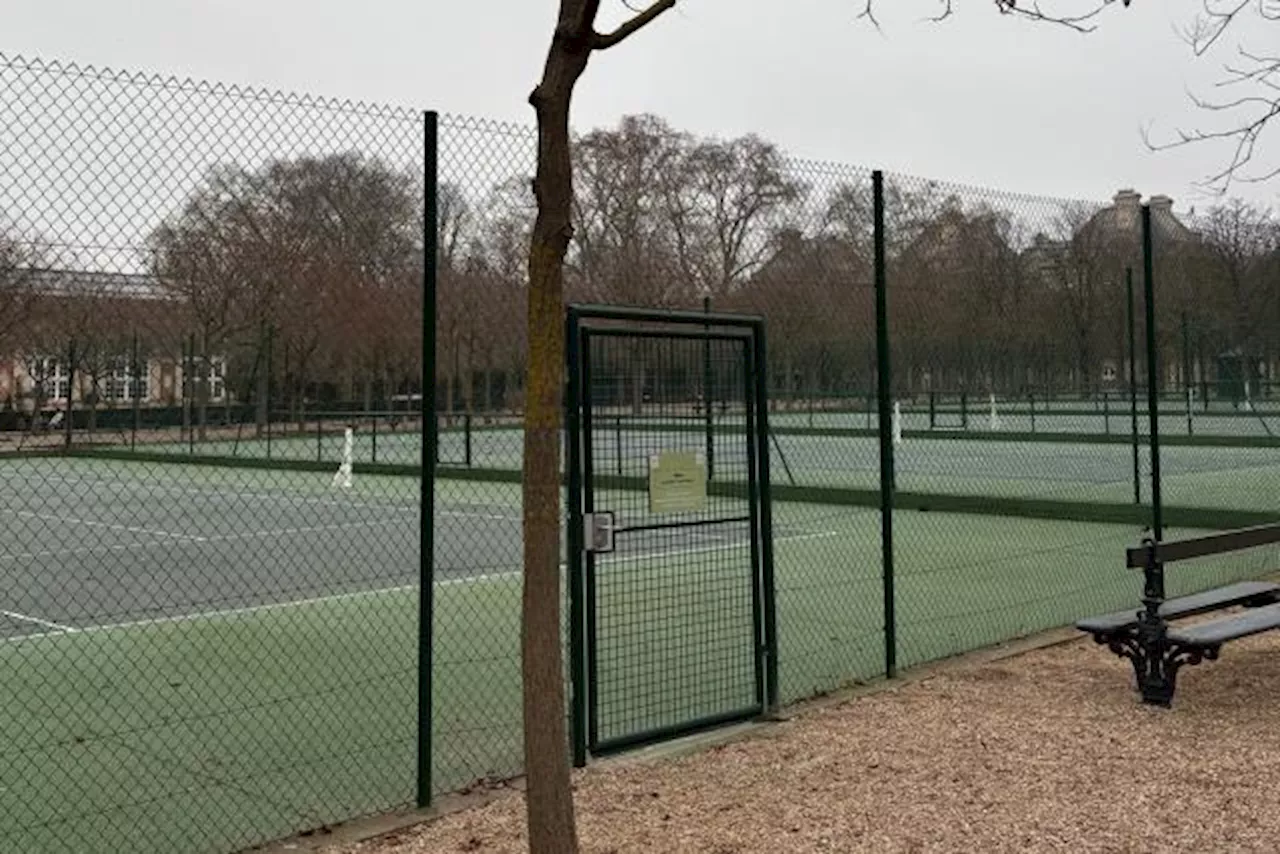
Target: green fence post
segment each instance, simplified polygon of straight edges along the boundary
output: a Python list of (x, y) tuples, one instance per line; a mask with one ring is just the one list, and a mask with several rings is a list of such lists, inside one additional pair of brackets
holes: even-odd
[(1030, 411), (1030, 429), (1032, 433), (1036, 433), (1036, 418), (1034, 393), (1029, 393), (1028, 396)]
[[(705, 457), (707, 477), (710, 482), (714, 477), (714, 449), (713, 416), (711, 395), (712, 379), (712, 365), (711, 342), (708, 337), (703, 343), (703, 381), (705, 448)], [(711, 296), (704, 296), (702, 302), (704, 314), (709, 314), (711, 310)], [(704, 324), (704, 330), (709, 334), (710, 326)]]
[(566, 388), (565, 403), (565, 452), (567, 479), (567, 519), (566, 542), (569, 596), (570, 694), (570, 732), (572, 760), (575, 767), (584, 767), (587, 761), (589, 708), (586, 651), (586, 589), (585, 578), (587, 557), (584, 553), (583, 483), (581, 434), (582, 382), (579, 360), (582, 346), (578, 316), (572, 308), (566, 313), (565, 326)]
[(879, 425), (881, 540), (883, 588), (885, 670), (887, 678), (896, 677), (896, 608), (893, 537), (894, 452), (891, 432), (891, 380), (890, 345), (887, 312), (887, 292), (884, 177), (879, 169), (873, 172), (874, 259), (878, 407)]
[[(615, 468), (616, 474), (621, 475), (624, 473), (623, 459), (623, 433), (622, 426), (623, 420), (622, 415), (616, 415), (614, 419), (615, 454), (616, 462)], [(711, 476), (710, 459), (708, 459), (708, 478), (710, 481)]]
[(929, 392), (928, 402), (929, 412), (929, 429), (932, 430), (936, 427), (936, 392), (932, 388)]
[(196, 423), (196, 399), (197, 387), (195, 343), (195, 333), (190, 333), (187, 348), (187, 366), (189, 370), (188, 379), (184, 384), (186, 400), (188, 453), (194, 456), (194, 450)]
[(376, 463), (378, 460), (378, 413), (374, 412), (371, 416), (371, 462)]
[(967, 431), (969, 422), (968, 414), (967, 395), (967, 390), (962, 390), (960, 395), (961, 415), (961, 429)]
[(1149, 445), (1151, 456), (1152, 537), (1158, 542), (1162, 537), (1162, 510), (1161, 473), (1159, 439), (1159, 422), (1157, 340), (1155, 321), (1153, 256), (1151, 214), (1149, 203), (1142, 206), (1142, 234), (1146, 333), (1149, 433)]
[(64, 446), (70, 448), (73, 442), (73, 401), (75, 392), (77, 349), (75, 339), (71, 338), (68, 342), (66, 371), (67, 377), (67, 392), (64, 405), (65, 422), (63, 426), (64, 430)]
[(1187, 435), (1193, 435), (1193, 413), (1191, 367), (1187, 314), (1185, 310), (1181, 313), (1182, 361), (1183, 387), (1186, 406)]
[(269, 461), (272, 456), (272, 391), (274, 383), (273, 364), (273, 350), (274, 324), (268, 324), (266, 336), (266, 352), (265, 356), (267, 377), (265, 385), (265, 395), (266, 399), (264, 407), (265, 423), (266, 456)]
[(1109, 391), (1103, 390), (1104, 435), (1110, 436), (1109, 409)]
[(1141, 505), (1140, 443), (1138, 419), (1136, 374), (1136, 323), (1133, 288), (1133, 272), (1130, 266), (1126, 271), (1127, 326), (1129, 361), (1128, 381), (1129, 387), (1131, 423), (1132, 469), (1134, 492), (1134, 504)]
[(130, 395), (132, 406), (132, 429), (130, 441), (130, 450), (136, 450), (136, 440), (140, 425), (141, 410), (140, 401), (140, 394), (145, 385), (141, 382), (139, 359), (139, 345), (138, 336), (135, 330), (132, 336), (131, 345), (131, 362), (129, 384), (128, 390)]
[(416, 802), (418, 807), (428, 806), (432, 798), (433, 642), (434, 572), (434, 488), (437, 435), (435, 400), (436, 342), (435, 337), (438, 249), (437, 236), (438, 208), (438, 113), (431, 111), (424, 113), (424, 197), (423, 244), (424, 250), (421, 365), (422, 371), (420, 411), (423, 428), (423, 445), (421, 454), (419, 550), (419, 594), (417, 664)]

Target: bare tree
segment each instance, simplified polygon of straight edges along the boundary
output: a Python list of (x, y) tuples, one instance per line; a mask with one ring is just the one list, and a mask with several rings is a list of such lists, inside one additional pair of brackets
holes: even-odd
[(1276, 253), (1280, 248), (1280, 226), (1270, 209), (1235, 199), (1211, 208), (1199, 225), (1200, 249), (1205, 262), (1205, 275), (1197, 301), (1198, 313), (1211, 312), (1210, 323), (1222, 336), (1227, 347), (1240, 351), (1246, 365), (1253, 365), (1260, 350), (1265, 347), (1274, 322)]
[(29, 317), (37, 296), (37, 279), (48, 266), (38, 244), (20, 239), (16, 234), (0, 233), (0, 348), (4, 347), (11, 335), (23, 325)]
[(1251, 183), (1262, 182), (1280, 176), (1280, 163), (1256, 165), (1254, 160), (1266, 147), (1267, 131), (1280, 113), (1280, 53), (1273, 47), (1280, 36), (1280, 5), (1274, 0), (1205, 0), (1203, 10), (1184, 30), (1184, 38), (1197, 58), (1225, 51), (1227, 43), (1236, 42), (1223, 63), (1222, 75), (1214, 85), (1214, 95), (1191, 95), (1194, 104), (1213, 118), (1210, 126), (1176, 130), (1173, 138), (1154, 143), (1150, 134), (1144, 135), (1150, 149), (1163, 150), (1195, 144), (1225, 145), (1227, 152), (1225, 164), (1204, 178), (1203, 186), (1224, 194), (1234, 182)]
[[(207, 405), (207, 374), (210, 362), (243, 335), (254, 350), (261, 346), (265, 326), (276, 329), (294, 407), (297, 411), (313, 370), (350, 363), (352, 343), (342, 333), (348, 319), (336, 307), (352, 308), (385, 299), (405, 301), (410, 270), (416, 262), (417, 204), (411, 175), (353, 153), (270, 162), (256, 171), (229, 165), (213, 169), (179, 212), (160, 225), (150, 237), (152, 267), (163, 286), (187, 305), (197, 347), (195, 392), (202, 429)], [(266, 373), (259, 373), (260, 391), (265, 389)]]

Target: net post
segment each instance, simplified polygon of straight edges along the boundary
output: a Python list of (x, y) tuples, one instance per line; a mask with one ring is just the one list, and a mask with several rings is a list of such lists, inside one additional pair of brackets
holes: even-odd
[(418, 598), (417, 665), (416, 804), (420, 808), (430, 805), (432, 797), (433, 657), (434, 573), (434, 487), (437, 446), (435, 401), (437, 281), (438, 251), (438, 113), (428, 110), (423, 117), (424, 158), (423, 163), (423, 267), (421, 352), (420, 413), (423, 432), (421, 451)]
[(883, 172), (877, 169), (873, 174), (874, 273), (875, 289), (877, 378), (879, 424), (881, 543), (884, 629), (884, 653), (886, 678), (894, 678), (897, 672), (896, 651), (896, 606), (893, 539), (893, 495), (895, 478), (890, 406), (891, 386), (890, 342), (888, 325), (884, 177)]
[(936, 423), (936, 392), (931, 388), (928, 394), (929, 428), (931, 430), (935, 429)]
[(1159, 419), (1157, 344), (1157, 334), (1155, 324), (1153, 242), (1151, 213), (1150, 204), (1142, 204), (1142, 239), (1146, 333), (1149, 434), (1149, 444), (1151, 456), (1151, 473), (1152, 532), (1153, 538), (1157, 543), (1162, 539), (1161, 472), (1159, 438)]
[(1032, 433), (1036, 433), (1036, 422), (1035, 399), (1034, 393), (1030, 392), (1028, 396), (1030, 411), (1030, 429)]
[(378, 414), (375, 410), (371, 415), (371, 462), (377, 463), (378, 459)]
[(967, 389), (961, 391), (960, 397), (961, 413), (961, 429), (967, 431), (969, 421), (968, 417), (967, 394)]

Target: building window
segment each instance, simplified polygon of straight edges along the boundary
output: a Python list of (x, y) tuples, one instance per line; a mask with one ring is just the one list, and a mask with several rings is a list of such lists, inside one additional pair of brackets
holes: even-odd
[(225, 357), (210, 357), (208, 377), (209, 381), (209, 399), (217, 401), (223, 399), (226, 393), (225, 382), (226, 368)]
[(134, 374), (131, 359), (122, 357), (113, 361), (106, 378), (105, 398), (113, 402), (123, 402), (144, 401), (149, 398), (149, 368), (144, 364), (138, 366), (138, 375)]
[(66, 363), (57, 357), (50, 357), (45, 356), (35, 358), (32, 365), (34, 369), (32, 378), (35, 384), (37, 395), (44, 400), (50, 402), (66, 401), (70, 393), (70, 378)]

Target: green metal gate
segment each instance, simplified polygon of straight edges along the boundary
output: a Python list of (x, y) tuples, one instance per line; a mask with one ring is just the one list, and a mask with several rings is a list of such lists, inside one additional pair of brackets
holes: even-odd
[(584, 764), (588, 752), (598, 755), (762, 715), (777, 704), (777, 677), (764, 334), (763, 320), (750, 316), (573, 305), (567, 322), (567, 392), (568, 546), (573, 740), (575, 763)]

